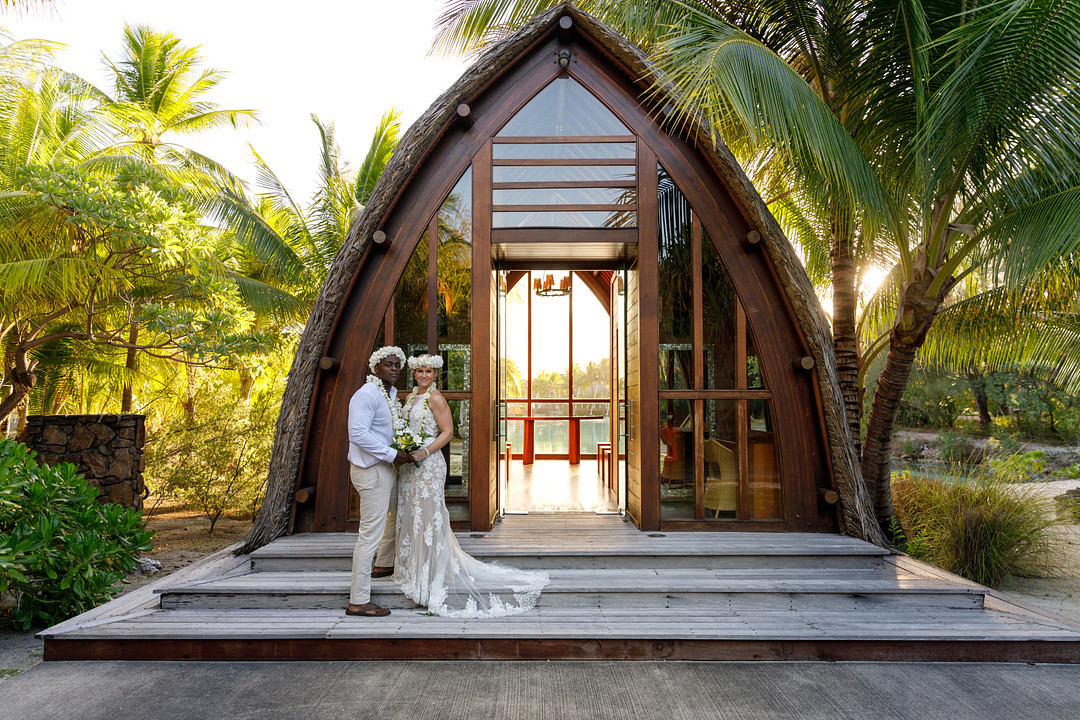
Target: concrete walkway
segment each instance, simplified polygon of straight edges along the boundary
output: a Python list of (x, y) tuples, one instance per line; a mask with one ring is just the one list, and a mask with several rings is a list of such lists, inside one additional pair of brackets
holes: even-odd
[(882, 663), (833, 663), (465, 662), (214, 663), (210, 662), (46, 662), (0, 683), (0, 717), (13, 720), (173, 720), (215, 718), (235, 720), (320, 720), (327, 718), (394, 720), (550, 718), (556, 720), (605, 718), (695, 720), (704, 718), (837, 720), (841, 719), (1044, 720), (1080, 717), (1080, 667), (1059, 665)]

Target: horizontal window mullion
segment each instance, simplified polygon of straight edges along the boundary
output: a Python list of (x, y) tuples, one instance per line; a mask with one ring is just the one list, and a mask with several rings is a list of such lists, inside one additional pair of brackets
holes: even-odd
[(492, 183), (493, 190), (514, 189), (540, 189), (607, 188), (611, 187), (626, 188), (636, 188), (636, 181), (632, 179), (628, 180), (607, 180), (567, 181), (506, 182), (498, 182)]
[(753, 390), (739, 390), (732, 389), (728, 390), (659, 390), (659, 398), (664, 399), (684, 400), (703, 399), (759, 399), (772, 400), (772, 391), (759, 389)]
[(542, 159), (495, 159), (491, 161), (494, 166), (619, 166), (636, 167), (636, 158), (544, 158)]

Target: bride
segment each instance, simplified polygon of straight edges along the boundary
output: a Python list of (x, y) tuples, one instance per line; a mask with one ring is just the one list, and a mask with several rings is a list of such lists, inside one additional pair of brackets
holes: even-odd
[(453, 435), (452, 415), (447, 401), (434, 386), (437, 372), (444, 362), (440, 356), (422, 355), (407, 360), (417, 385), (404, 404), (403, 412), (411, 430), (425, 433), (424, 445), (410, 454), (415, 463), (406, 463), (400, 467), (397, 524), (397, 553), (393, 577), (407, 597), (437, 615), (466, 618), (481, 618), (503, 616), (525, 612), (534, 607), (549, 578), (547, 572), (522, 570), (477, 560), (462, 551), (452, 531), (443, 495), (447, 464), (440, 449), (449, 443)]

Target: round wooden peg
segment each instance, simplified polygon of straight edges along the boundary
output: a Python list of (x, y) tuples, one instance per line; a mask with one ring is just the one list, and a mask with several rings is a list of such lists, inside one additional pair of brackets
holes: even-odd
[(388, 245), (390, 241), (389, 236), (385, 232), (381, 230), (376, 230), (372, 235), (372, 241), (377, 244), (382, 245)]

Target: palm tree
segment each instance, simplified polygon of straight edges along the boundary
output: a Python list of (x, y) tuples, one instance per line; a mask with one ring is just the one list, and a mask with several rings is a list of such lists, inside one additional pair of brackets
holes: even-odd
[(400, 131), (398, 112), (391, 110), (383, 115), (373, 135), (371, 146), (359, 168), (355, 172), (340, 160), (333, 127), (311, 116), (320, 136), (320, 183), (312, 203), (306, 209), (253, 148), (258, 174), (259, 193), (253, 202), (239, 187), (229, 187), (212, 203), (212, 216), (232, 229), (237, 260), (233, 275), (245, 300), (261, 314), (274, 317), (283, 322), (300, 322), (304, 320), (332, 262), (396, 145)]
[[(1080, 7), (1068, 0), (1016, 0), (969, 8), (964, 2), (832, 0), (811, 3), (769, 0), (747, 3), (582, 0), (579, 5), (641, 44), (680, 92), (680, 110), (701, 113), (739, 155), (769, 169), (780, 188), (787, 181), (789, 227), (800, 220), (806, 237), (830, 249), (835, 338), (851, 425), (856, 426), (859, 356), (854, 340), (858, 263), (875, 257), (896, 260), (890, 283), (879, 292), (879, 304), (892, 310), (892, 320), (866, 348), (862, 364), (884, 352), (885, 362), (870, 409), (862, 466), (880, 524), (887, 528), (893, 515), (889, 487), (889, 447), (899, 404), (916, 356), (950, 292), (968, 274), (988, 267), (995, 282), (1017, 293), (1076, 247), (1080, 222), (1078, 177), (1080, 74)], [(536, 12), (558, 4), (539, 0), (454, 0), (441, 18), (440, 47), (471, 51), (521, 25)]]

